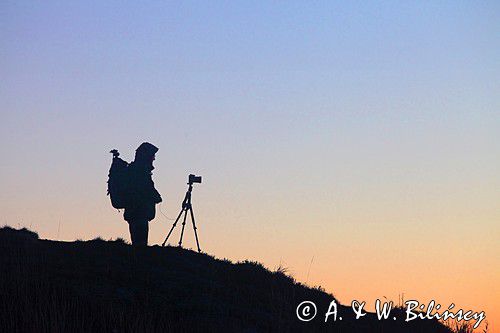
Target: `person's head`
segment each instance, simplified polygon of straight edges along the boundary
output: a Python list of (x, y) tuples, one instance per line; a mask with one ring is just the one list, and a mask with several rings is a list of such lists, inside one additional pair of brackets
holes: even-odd
[(154, 161), (156, 152), (160, 149), (150, 143), (146, 142), (144, 142), (136, 149), (135, 160), (137, 162), (152, 165), (153, 161)]

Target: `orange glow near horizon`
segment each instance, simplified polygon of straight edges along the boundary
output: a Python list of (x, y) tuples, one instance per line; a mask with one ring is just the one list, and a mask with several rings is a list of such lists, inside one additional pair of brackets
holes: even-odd
[[(206, 178), (206, 183), (194, 187), (193, 200), (202, 250), (218, 258), (226, 258), (236, 261), (248, 259), (259, 261), (272, 270), (281, 265), (298, 281), (313, 286), (321, 286), (334, 295), (342, 304), (349, 305), (352, 300), (367, 301), (366, 309), (373, 312), (375, 299), (398, 301), (402, 297), (406, 300), (413, 299), (426, 304), (433, 299), (444, 307), (454, 303), (457, 309), (485, 311), (489, 327), (494, 332), (495, 324), (500, 315), (499, 308), (497, 251), (490, 251), (498, 248), (495, 232), (479, 230), (465, 216), (462, 221), (439, 215), (435, 221), (429, 220), (409, 224), (401, 222), (405, 212), (386, 214), (387, 220), (373, 217), (373, 223), (361, 223), (366, 212), (352, 212), (352, 217), (343, 220), (337, 208), (337, 219), (327, 217), (332, 212), (327, 209), (322, 213), (308, 214), (307, 209), (299, 213), (299, 207), (288, 209), (277, 201), (273, 214), (265, 214), (255, 211), (255, 220), (248, 216), (241, 215), (238, 205), (217, 205), (217, 200), (209, 196), (210, 187), (215, 186)], [(103, 196), (101, 201), (90, 208), (84, 218), (69, 219), (60, 210), (60, 217), (53, 213), (48, 223), (41, 223), (37, 217), (32, 217), (29, 223), (20, 223), (16, 226), (27, 226), (39, 232), (42, 238), (73, 240), (78, 238), (89, 239), (100, 236), (106, 239), (120, 237), (129, 239), (127, 225), (122, 219), (121, 213), (111, 208), (107, 198)], [(166, 195), (167, 201), (157, 211), (157, 217), (150, 225), (150, 245), (161, 244), (172, 223), (163, 216), (176, 217), (185, 186), (178, 182), (178, 202), (174, 202), (173, 195)], [(187, 225), (184, 241), (186, 247), (195, 249), (195, 244), (191, 226)], [(176, 245), (180, 231), (179, 227), (173, 233), (170, 244)], [(262, 206), (268, 198), (256, 198), (255, 207)], [(311, 211), (317, 211), (321, 204), (310, 202)]]

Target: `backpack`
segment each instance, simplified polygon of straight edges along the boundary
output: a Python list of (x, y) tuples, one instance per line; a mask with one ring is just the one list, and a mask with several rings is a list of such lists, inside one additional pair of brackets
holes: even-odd
[(119, 157), (119, 152), (115, 149), (110, 151), (113, 155), (112, 163), (109, 172), (107, 185), (108, 183), (107, 195), (111, 196), (110, 197), (112, 206), (117, 209), (124, 209), (127, 203), (129, 179), (128, 174), (128, 163)]

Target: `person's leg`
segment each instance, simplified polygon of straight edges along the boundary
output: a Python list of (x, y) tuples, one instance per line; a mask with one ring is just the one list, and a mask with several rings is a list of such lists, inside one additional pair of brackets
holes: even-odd
[(141, 246), (147, 246), (148, 238), (149, 225), (149, 221), (145, 220), (140, 220), (142, 221), (137, 221), (136, 225), (137, 239), (137, 244)]
[(136, 221), (128, 221), (129, 226), (129, 230), (131, 238), (131, 241), (133, 245), (136, 245), (138, 241), (137, 236), (136, 225), (137, 225)]

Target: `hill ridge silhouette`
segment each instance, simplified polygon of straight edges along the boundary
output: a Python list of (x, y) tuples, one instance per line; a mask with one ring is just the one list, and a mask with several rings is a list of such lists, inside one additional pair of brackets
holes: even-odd
[[(353, 321), (351, 308), (339, 305), (339, 313), (345, 320), (324, 322), (324, 315), (334, 297), (319, 288), (312, 288), (296, 281), (281, 269), (271, 272), (258, 262), (246, 261), (234, 263), (226, 259), (217, 259), (209, 255), (177, 247), (164, 247), (133, 248), (122, 240), (106, 241), (99, 239), (84, 241), (65, 242), (39, 239), (34, 231), (4, 227), (0, 231), (0, 331), (17, 332), (87, 332), (92, 331), (137, 332), (315, 332), (452, 332), (437, 321), (417, 320), (407, 323), (402, 320), (377, 321), (374, 314)], [(311, 322), (300, 322), (296, 316), (296, 306), (304, 300), (315, 301), (319, 313)]]

